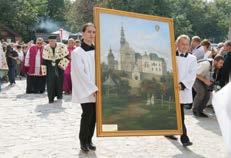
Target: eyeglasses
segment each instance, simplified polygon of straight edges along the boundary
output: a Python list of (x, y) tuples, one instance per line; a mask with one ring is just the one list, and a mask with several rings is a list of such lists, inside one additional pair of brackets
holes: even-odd
[(38, 45), (42, 45), (44, 43), (40, 42), (37, 42)]

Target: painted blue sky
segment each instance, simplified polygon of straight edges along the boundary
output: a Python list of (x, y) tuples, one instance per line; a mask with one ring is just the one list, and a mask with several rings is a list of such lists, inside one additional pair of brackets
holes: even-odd
[[(155, 53), (164, 58), (166, 61), (168, 69), (172, 66), (171, 57), (168, 55), (171, 54), (170, 35), (169, 30), (169, 26), (167, 22), (154, 21), (148, 20), (129, 17), (102, 13), (100, 16), (100, 34), (101, 62), (106, 62), (107, 57), (110, 46), (114, 55), (117, 61), (119, 56), (120, 40), (121, 26), (123, 26), (126, 39), (132, 48), (138, 53), (142, 54), (146, 51), (149, 53)], [(158, 25), (160, 29), (157, 32), (154, 26)]]

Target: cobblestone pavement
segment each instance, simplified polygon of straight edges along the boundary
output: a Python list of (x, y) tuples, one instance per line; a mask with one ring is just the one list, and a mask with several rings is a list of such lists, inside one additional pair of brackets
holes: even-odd
[(186, 121), (190, 138), (194, 145), (187, 148), (182, 147), (179, 141), (175, 141), (169, 140), (162, 136), (136, 137), (130, 137), (98, 138), (94, 137), (94, 141), (97, 146), (97, 151), (86, 154), (82, 153), (79, 149), (79, 143), (78, 136), (81, 113), (81, 109), (79, 105), (75, 105), (71, 103), (71, 96), (64, 95), (63, 101), (57, 101), (53, 104), (48, 104), (48, 100), (46, 94), (25, 94), (26, 81), (24, 80), (17, 80), (15, 85), (11, 87), (6, 84), (3, 85), (3, 89), (0, 95), (0, 158), (78, 158), (76, 157), (87, 158), (205, 158), (221, 158), (225, 157), (225, 151), (223, 142), (216, 118), (211, 111), (209, 118), (196, 118), (192, 116), (191, 111), (186, 111)]

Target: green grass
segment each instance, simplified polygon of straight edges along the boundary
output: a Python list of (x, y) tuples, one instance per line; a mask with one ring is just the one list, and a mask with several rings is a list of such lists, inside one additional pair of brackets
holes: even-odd
[[(161, 101), (157, 99), (155, 101), (155, 105), (151, 106), (149, 106), (145, 105), (146, 101), (145, 100), (140, 98), (135, 98), (137, 99), (132, 98), (126, 99), (128, 98), (122, 97), (111, 96), (107, 98), (105, 96), (103, 99), (103, 123), (107, 124), (118, 124), (119, 130), (164, 130), (175, 129), (177, 128), (176, 121), (176, 116), (175, 103), (172, 102), (170, 111), (169, 112), (168, 101), (164, 101), (163, 105), (161, 107)], [(129, 105), (133, 105), (135, 104), (140, 108), (146, 111), (146, 113), (138, 115), (130, 116), (128, 117), (121, 114), (122, 112), (126, 111)], [(111, 122), (109, 121), (111, 116), (116, 117), (117, 122)]]

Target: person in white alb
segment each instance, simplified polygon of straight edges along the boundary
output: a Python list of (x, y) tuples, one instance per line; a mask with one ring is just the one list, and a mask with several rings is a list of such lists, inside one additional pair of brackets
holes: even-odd
[(78, 47), (72, 52), (71, 57), (72, 60), (71, 65), (72, 92), (72, 102), (76, 103), (80, 103), (83, 111), (81, 118), (79, 137), (80, 141), (81, 149), (82, 151), (87, 152), (90, 150), (96, 150), (95, 146), (92, 142), (92, 138), (94, 133), (96, 118), (96, 93), (98, 89), (95, 83), (95, 48), (94, 44), (95, 36), (95, 32), (96, 30), (94, 24), (88, 23), (83, 26), (83, 39), (80, 47)]
[[(183, 134), (181, 136), (181, 142), (183, 146), (188, 146), (192, 145), (192, 143), (189, 138), (187, 134), (187, 131), (186, 126), (184, 120), (185, 120), (184, 113), (184, 108), (183, 108), (185, 104), (190, 104), (193, 102), (192, 93), (192, 87), (196, 78), (197, 64), (197, 60), (195, 56), (189, 53), (189, 46), (190, 40), (188, 36), (186, 35), (181, 35), (177, 38), (176, 43), (177, 48), (176, 55), (176, 59), (178, 71), (178, 76), (180, 92), (180, 103), (182, 119), (183, 130)], [(173, 139), (178, 139), (174, 136), (167, 136), (168, 138)]]

